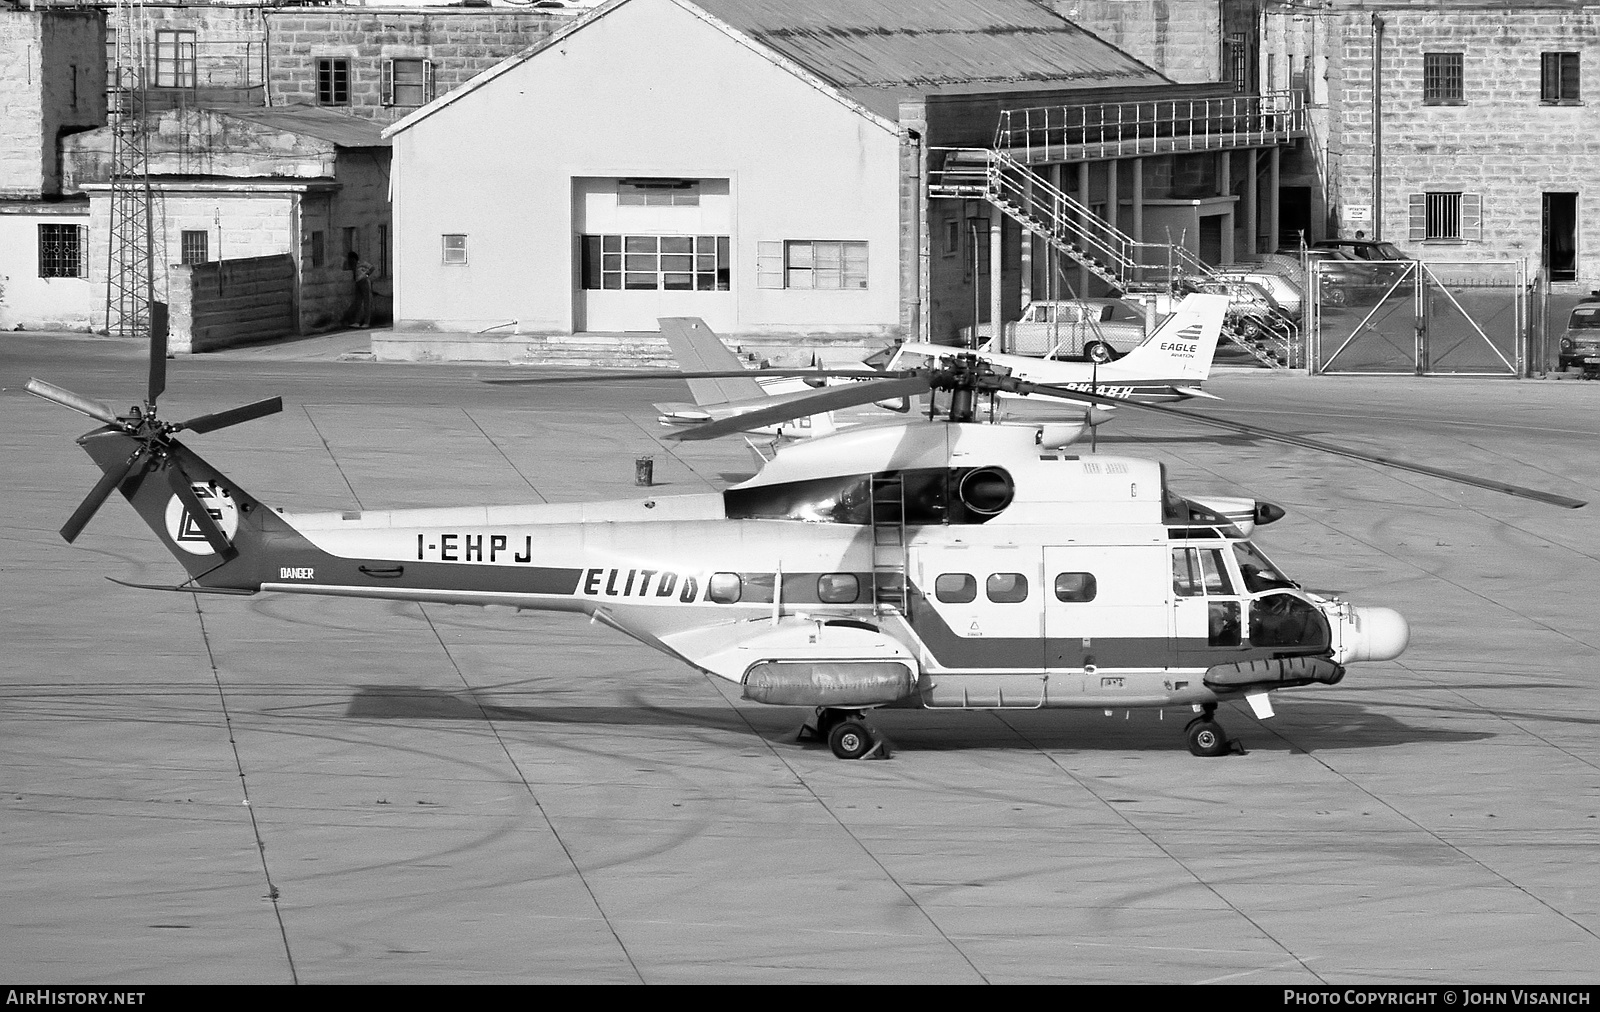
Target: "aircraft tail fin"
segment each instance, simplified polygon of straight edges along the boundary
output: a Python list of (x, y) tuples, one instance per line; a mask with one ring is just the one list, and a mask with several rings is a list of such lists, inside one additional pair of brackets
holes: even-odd
[(120, 430), (107, 427), (85, 435), (78, 440), (106, 476), (188, 572), (192, 580), (205, 589), (253, 592), (260, 587), (264, 543), (271, 534), (291, 530), (279, 517), (176, 439), (167, 443), (163, 455), (152, 454), (141, 441)]
[(1209, 375), (1229, 300), (1223, 295), (1196, 293), (1185, 297), (1166, 320), (1139, 345), (1117, 360), (1117, 366), (1164, 379), (1197, 382), (1205, 380)]
[[(730, 371), (744, 369), (744, 364), (700, 318), (659, 318), (659, 327), (681, 369), (688, 371)], [(765, 392), (752, 376), (714, 379), (692, 379), (687, 381), (695, 403), (704, 406), (763, 397)]]

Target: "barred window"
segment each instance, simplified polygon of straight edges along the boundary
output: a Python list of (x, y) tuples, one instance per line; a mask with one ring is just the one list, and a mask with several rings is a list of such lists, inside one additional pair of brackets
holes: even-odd
[(1541, 103), (1577, 103), (1580, 99), (1579, 52), (1547, 52), (1542, 54), (1541, 77)]
[(208, 248), (208, 232), (204, 230), (183, 230), (181, 234), (181, 263), (187, 265), (203, 264), (209, 261)]
[(196, 84), (196, 33), (192, 31), (157, 30), (156, 35), (155, 55), (155, 82), (157, 87), (194, 88)]
[(1482, 240), (1483, 194), (1445, 191), (1412, 193), (1409, 198), (1409, 240), (1415, 241), (1464, 242)]
[(857, 241), (767, 241), (758, 243), (758, 286), (764, 288), (809, 289), (818, 290), (858, 290), (867, 288), (868, 243)]
[(582, 239), (582, 264), (583, 286), (585, 290), (619, 290), (727, 291), (731, 288), (730, 236), (584, 235)]
[(344, 58), (319, 58), (317, 62), (318, 104), (324, 106), (345, 106), (350, 104), (350, 67), (349, 60)]
[(86, 278), (86, 250), (85, 227), (73, 224), (40, 224), (39, 229), (39, 276), (46, 278)]
[(1424, 53), (1424, 73), (1423, 96), (1425, 104), (1462, 104), (1464, 100), (1463, 53)]

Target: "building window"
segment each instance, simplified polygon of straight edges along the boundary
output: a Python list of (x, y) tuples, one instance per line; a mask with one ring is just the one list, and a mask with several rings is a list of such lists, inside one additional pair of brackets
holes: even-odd
[(383, 62), (383, 105), (390, 106), (413, 107), (424, 105), (434, 97), (433, 66), (430, 60), (418, 58), (395, 58)]
[(698, 181), (679, 179), (643, 179), (625, 180), (618, 182), (618, 206), (698, 206), (700, 202), (700, 186)]
[(442, 263), (447, 264), (467, 264), (466, 234), (444, 234), (442, 238)]
[(945, 223), (942, 254), (947, 257), (952, 257), (960, 252), (960, 222), (956, 220), (949, 220)]
[(349, 60), (344, 58), (318, 58), (317, 63), (318, 91), (318, 104), (324, 106), (346, 106), (350, 104), (350, 83)]
[(187, 265), (203, 264), (209, 261), (208, 248), (208, 232), (204, 230), (183, 230), (181, 234), (181, 263)]
[(1424, 79), (1423, 96), (1425, 104), (1464, 104), (1463, 53), (1424, 53)]
[(343, 250), (345, 257), (352, 253), (360, 254), (359, 227), (353, 226), (342, 227)]
[(583, 288), (587, 290), (636, 290), (727, 291), (731, 288), (730, 236), (585, 235), (582, 239), (582, 262)]
[(1579, 71), (1579, 52), (1547, 52), (1542, 54), (1541, 81), (1541, 102), (1551, 104), (1576, 103), (1580, 101)]
[(867, 243), (852, 241), (768, 241), (758, 243), (758, 286), (764, 288), (810, 289), (823, 290), (863, 289), (867, 288)]
[(1436, 191), (1410, 194), (1409, 203), (1409, 240), (1416, 241), (1458, 242), (1467, 241), (1482, 241), (1482, 194)]
[(46, 278), (86, 278), (85, 263), (86, 244), (83, 226), (71, 224), (40, 224), (39, 229), (39, 276)]
[(156, 34), (155, 71), (155, 83), (157, 87), (178, 88), (193, 88), (196, 84), (196, 44), (194, 31), (158, 30)]
[(325, 263), (325, 241), (324, 232), (320, 230), (314, 230), (311, 234), (311, 267), (322, 267)]

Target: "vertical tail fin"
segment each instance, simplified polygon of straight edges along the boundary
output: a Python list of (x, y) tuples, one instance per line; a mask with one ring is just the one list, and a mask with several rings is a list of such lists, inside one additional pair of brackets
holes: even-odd
[[(659, 318), (659, 328), (683, 371), (731, 371), (744, 369), (744, 363), (722, 343), (721, 339), (700, 318)], [(765, 393), (754, 377), (732, 377), (713, 379), (692, 379), (687, 381), (696, 405), (705, 406), (763, 397)]]
[(1221, 295), (1197, 293), (1186, 296), (1171, 315), (1156, 328), (1143, 342), (1115, 362), (1117, 370), (1134, 370), (1154, 378), (1196, 382), (1205, 380), (1209, 375), (1229, 300)]

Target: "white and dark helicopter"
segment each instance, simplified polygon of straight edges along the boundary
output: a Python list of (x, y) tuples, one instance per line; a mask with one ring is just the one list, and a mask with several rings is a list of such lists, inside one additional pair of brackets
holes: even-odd
[[(26, 389), (103, 423), (77, 440), (104, 474), (60, 531), (71, 543), (115, 490), (123, 495), (188, 572), (187, 582), (144, 589), (231, 595), (273, 592), (566, 611), (589, 616), (698, 669), (739, 684), (746, 700), (813, 709), (806, 727), (846, 760), (887, 753), (865, 714), (876, 708), (1192, 707), (1186, 742), (1195, 755), (1222, 755), (1231, 745), (1214, 714), (1219, 702), (1242, 698), (1266, 718), (1271, 690), (1341, 681), (1348, 663), (1397, 657), (1410, 635), (1404, 618), (1390, 609), (1360, 606), (1306, 590), (1284, 575), (1249, 538), (1253, 527), (1283, 515), (1270, 504), (1238, 499), (1227, 512), (1169, 489), (1160, 463), (1118, 456), (1042, 453), (1042, 427), (982, 423), (982, 403), (997, 394), (1106, 402), (1098, 394), (1019, 379), (970, 354), (951, 355), (929, 367), (814, 391), (807, 398), (694, 427), (682, 438), (709, 438), (836, 408), (940, 392), (949, 405), (942, 416), (855, 429), (786, 446), (752, 478), (717, 493), (572, 504), (293, 514), (269, 507), (178, 440), (179, 432), (210, 432), (282, 410), (279, 397), (174, 423), (159, 418), (155, 403), (165, 387), (165, 350), (154, 340), (146, 400), (125, 413), (36, 379)], [(1140, 406), (1202, 424), (1575, 508), (1585, 503), (1563, 496), (1372, 455), (1161, 405)]]

